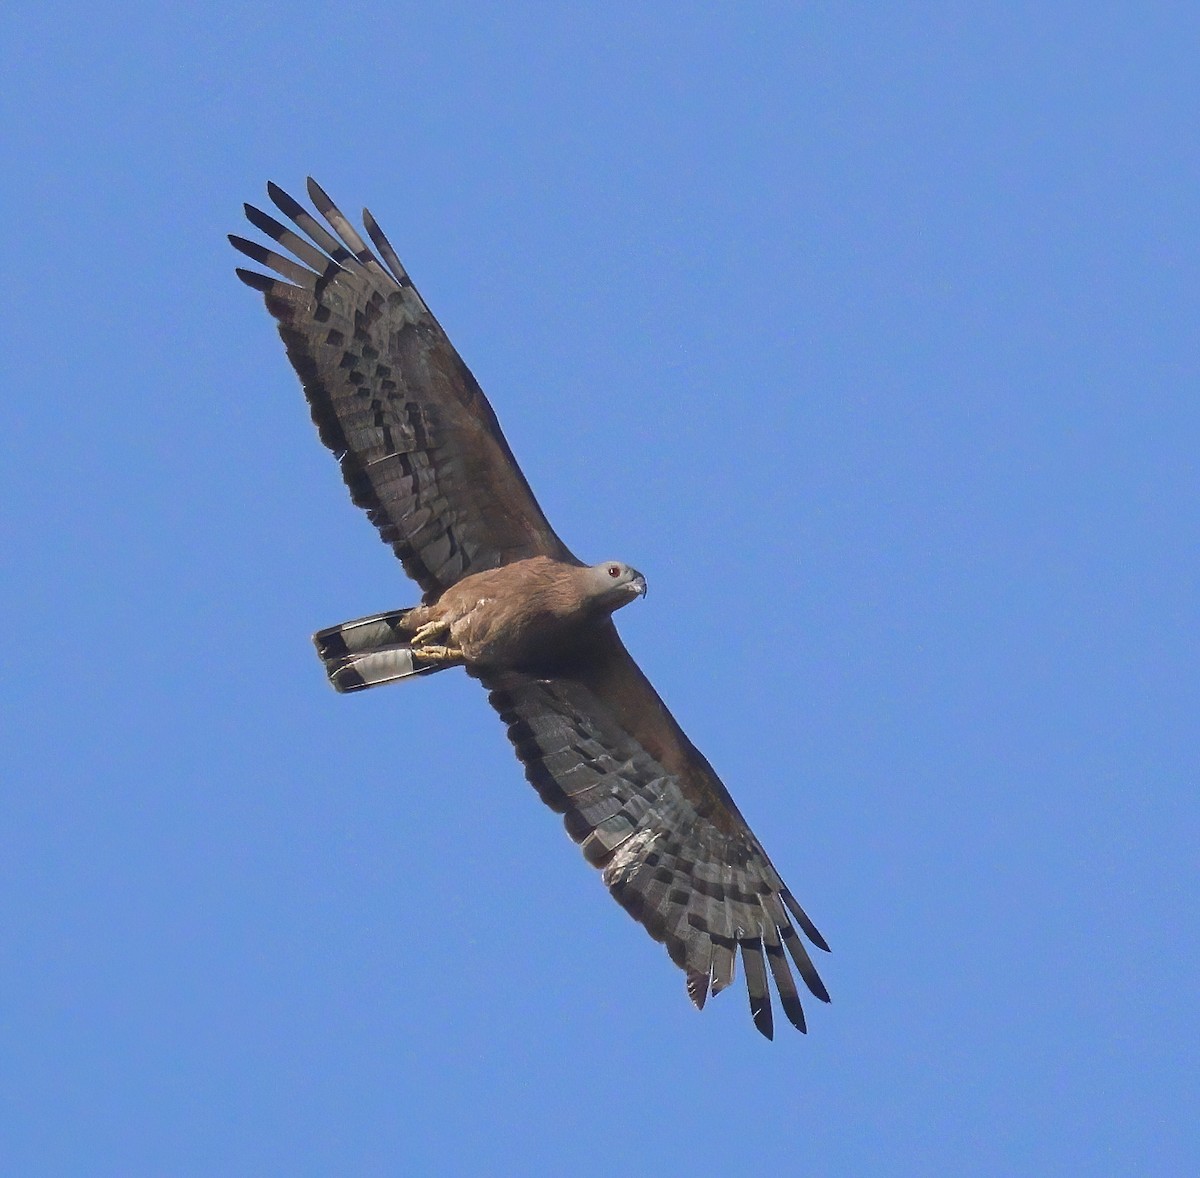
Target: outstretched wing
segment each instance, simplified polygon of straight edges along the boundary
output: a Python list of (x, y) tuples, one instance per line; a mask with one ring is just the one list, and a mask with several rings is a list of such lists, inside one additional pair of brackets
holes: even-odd
[(233, 246), (281, 278), (238, 268), (239, 278), (263, 294), (303, 387), (322, 441), (336, 454), (354, 502), (363, 508), (430, 600), (465, 575), (540, 554), (577, 563), (547, 522), (514, 458), (484, 393), (411, 283), (393, 249), (367, 210), (363, 223), (382, 260), (382, 264), (320, 187), (310, 178), (307, 190), (329, 229), (273, 183), (267, 186), (272, 201), (297, 227), (299, 234), (251, 205), (244, 206), (249, 221), (293, 256), (287, 257), (250, 240), (230, 234)]
[(566, 827), (622, 906), (657, 940), (664, 942), (672, 960), (686, 972), (688, 993), (698, 1007), (733, 981), (740, 951), (755, 1025), (768, 1039), (774, 1034), (767, 974), (769, 969), (788, 1020), (802, 1032), (807, 1026), (787, 954), (812, 995), (830, 1001), (796, 926), (823, 951), (829, 947), (782, 881), (711, 766), (681, 730), (608, 623), (595, 644), (553, 675), (541, 677), (515, 672), (481, 676), (530, 780), (546, 803), (563, 814)]

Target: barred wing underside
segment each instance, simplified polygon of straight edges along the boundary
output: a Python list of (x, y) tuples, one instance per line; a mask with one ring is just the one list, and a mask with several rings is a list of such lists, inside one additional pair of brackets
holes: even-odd
[(773, 1037), (773, 1021), (767, 976), (770, 970), (787, 1019), (803, 1032), (806, 1019), (784, 949), (811, 992), (822, 1001), (830, 1000), (792, 920), (822, 949), (828, 946), (784, 885), (767, 856), (736, 810), (711, 813), (721, 802), (704, 785), (663, 768), (580, 680), (568, 676), (537, 678), (519, 673), (482, 677), (530, 781), (547, 804), (564, 815), (565, 826), (621, 905), (657, 940), (664, 942), (672, 960), (686, 972), (688, 993), (697, 1006), (732, 983), (740, 950), (754, 1023), (767, 1038)]
[(421, 298), (374, 219), (364, 210), (364, 224), (383, 264), (312, 179), (307, 188), (328, 229), (276, 185), (268, 185), (270, 198), (301, 232), (296, 232), (251, 205), (244, 206), (250, 223), (292, 254), (288, 257), (247, 239), (230, 235), (234, 247), (282, 278), (239, 268), (241, 280), (263, 293), (302, 384), (322, 440), (337, 456), (354, 502), (363, 508), (430, 600), (465, 575), (540, 554), (575, 562), (545, 518), (511, 453), (492, 409), (476, 381)]

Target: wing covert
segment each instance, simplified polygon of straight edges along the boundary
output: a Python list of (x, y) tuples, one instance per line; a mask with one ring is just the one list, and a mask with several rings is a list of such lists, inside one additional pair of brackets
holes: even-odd
[(245, 212), (251, 223), (291, 256), (233, 234), (229, 241), (244, 254), (281, 277), (239, 268), (241, 280), (262, 292), (301, 382), (322, 441), (338, 458), (354, 503), (361, 506), (430, 600), (465, 575), (539, 554), (577, 563), (549, 525), (514, 458), (491, 407), (475, 379), (416, 290), (374, 218), (364, 210), (364, 224), (382, 263), (323, 191), (310, 179), (309, 194), (329, 228), (274, 184), (267, 185), (272, 201), (300, 233), (248, 204)]

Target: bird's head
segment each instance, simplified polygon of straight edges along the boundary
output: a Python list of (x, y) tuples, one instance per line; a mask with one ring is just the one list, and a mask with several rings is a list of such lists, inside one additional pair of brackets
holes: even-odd
[(645, 596), (647, 589), (646, 580), (640, 572), (625, 563), (613, 560), (600, 563), (587, 570), (590, 595), (599, 607), (609, 612), (613, 612), (640, 596)]

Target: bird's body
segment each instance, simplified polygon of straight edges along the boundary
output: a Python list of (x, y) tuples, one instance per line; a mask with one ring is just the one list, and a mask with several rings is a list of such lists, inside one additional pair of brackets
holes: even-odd
[(646, 591), (642, 574), (617, 560), (589, 566), (576, 559), (546, 521), (479, 386), (418, 294), (370, 213), (363, 218), (379, 258), (313, 181), (308, 188), (329, 229), (274, 184), (270, 197), (304, 236), (248, 205), (249, 220), (293, 255), (288, 257), (240, 237), (230, 237), (237, 248), (284, 279), (239, 269), (243, 281), (263, 293), (302, 383), (323, 442), (337, 454), (348, 489), (424, 591), (421, 604), (340, 624), (313, 636), (329, 677), (338, 691), (355, 691), (460, 666), (484, 684), (532, 784), (563, 820), (616, 899), (660, 941), (687, 976), (688, 992), (698, 1007), (732, 981), (740, 954), (756, 1026), (770, 1038), (773, 1026), (767, 976), (768, 968), (788, 1019), (802, 1031), (806, 1023), (788, 957), (814, 996), (829, 1001), (797, 929), (823, 950), (826, 943), (781, 880), (714, 770), (681, 729), (622, 644), (612, 614)]
[(448, 649), (460, 651), (465, 666), (478, 671), (535, 670), (555, 666), (590, 641), (591, 634), (618, 609), (644, 592), (644, 581), (639, 574), (614, 561), (599, 567), (600, 576), (611, 580), (616, 592), (607, 598), (592, 589), (598, 570), (544, 557), (532, 557), (512, 564), (474, 574), (448, 588), (432, 605), (415, 607), (408, 619), (415, 634), (429, 628), (432, 636), (444, 631), (449, 636)]
[(603, 627), (613, 612), (645, 592), (644, 577), (620, 562), (607, 562), (593, 568), (540, 556), (468, 575), (445, 590), (431, 603), (351, 622), (318, 633), (313, 637), (334, 686), (343, 692), (377, 685), (382, 681), (358, 682), (346, 673), (348, 666), (360, 667), (381, 653), (406, 648), (414, 659), (410, 675), (460, 665), (477, 674), (514, 671), (551, 673), (581, 659), (602, 637)]

